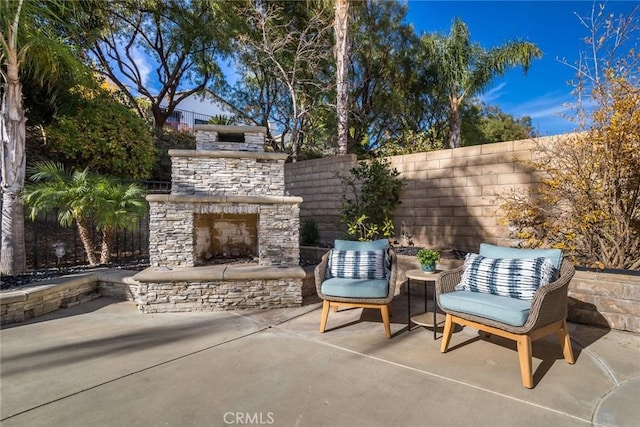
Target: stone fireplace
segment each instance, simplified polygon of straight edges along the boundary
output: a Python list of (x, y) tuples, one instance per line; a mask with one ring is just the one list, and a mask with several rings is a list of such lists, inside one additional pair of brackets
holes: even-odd
[(150, 268), (134, 277), (141, 282), (140, 309), (145, 312), (267, 307), (288, 307), (302, 304), (301, 288), (304, 271), (299, 265), (299, 208), (302, 198), (286, 196), (284, 186), (284, 164), (287, 154), (264, 152), (264, 136), (266, 129), (262, 127), (198, 125), (196, 129), (196, 150), (169, 150), (172, 161), (172, 186), (170, 195), (149, 195), (147, 199), (150, 205)]

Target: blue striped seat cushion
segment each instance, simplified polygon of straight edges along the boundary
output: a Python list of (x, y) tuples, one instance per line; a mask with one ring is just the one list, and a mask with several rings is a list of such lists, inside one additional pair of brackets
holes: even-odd
[(385, 279), (385, 250), (357, 251), (332, 249), (329, 258), (329, 272), (330, 277), (352, 279)]
[(553, 264), (548, 258), (518, 259), (496, 258), (487, 258), (477, 254), (468, 253), (465, 259), (463, 275), (460, 282), (455, 289), (461, 291), (479, 292), (531, 301), (539, 287), (549, 284), (553, 275)]

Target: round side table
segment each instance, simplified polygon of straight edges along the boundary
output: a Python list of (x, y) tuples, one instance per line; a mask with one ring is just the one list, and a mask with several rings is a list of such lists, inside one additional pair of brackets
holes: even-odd
[[(445, 316), (438, 312), (435, 284), (439, 278), (442, 270), (437, 270), (431, 273), (427, 273), (420, 269), (414, 269), (406, 272), (407, 281), (408, 321), (408, 331), (411, 331), (411, 322), (421, 326), (432, 327), (434, 335), (434, 341), (437, 337), (436, 332), (439, 325), (444, 323)], [(424, 284), (424, 298), (425, 310), (423, 313), (411, 316), (411, 281), (422, 281)], [(433, 311), (427, 310), (427, 288), (428, 284), (432, 284), (433, 288)]]

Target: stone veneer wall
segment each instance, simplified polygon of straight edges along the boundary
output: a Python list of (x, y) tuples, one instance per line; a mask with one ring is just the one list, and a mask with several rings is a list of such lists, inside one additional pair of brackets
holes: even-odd
[(90, 301), (103, 296), (121, 300), (137, 301), (138, 283), (130, 278), (135, 272), (123, 270), (105, 270), (92, 273), (88, 273), (51, 279), (25, 288), (0, 292), (0, 320), (2, 324), (20, 322), (52, 312), (61, 308), (67, 308)]
[(569, 289), (569, 320), (577, 322), (640, 333), (640, 276), (627, 275), (623, 272), (617, 273), (593, 271), (582, 271), (578, 270), (571, 282)]
[(290, 279), (213, 281), (152, 283), (140, 283), (139, 288), (139, 309), (145, 313), (205, 311), (262, 308), (275, 308), (298, 307), (302, 304), (302, 279)]
[[(220, 150), (260, 152), (264, 151), (264, 143), (266, 131), (266, 127), (252, 126), (234, 126), (212, 125), (197, 125), (193, 127), (196, 132), (196, 150)], [(220, 134), (243, 134), (244, 142), (229, 142), (220, 140)]]
[(243, 195), (285, 195), (284, 165), (287, 155), (278, 153), (254, 153), (219, 151), (169, 150), (172, 161), (172, 194), (195, 195), (202, 195), (221, 194), (238, 196)]
[(171, 201), (171, 196), (149, 196), (150, 212), (150, 226), (149, 249), (151, 266), (194, 267), (194, 235), (193, 231), (195, 214), (219, 213), (258, 214), (258, 252), (260, 265), (273, 265), (278, 264), (299, 265), (299, 207), (298, 203), (276, 204), (250, 204), (204, 203), (197, 198), (191, 201), (177, 202)]
[[(150, 228), (149, 247), (151, 266), (190, 267), (195, 266), (195, 255), (194, 214), (258, 214), (258, 253), (260, 265), (272, 265), (276, 264), (299, 265), (299, 205), (303, 199), (285, 196), (284, 163), (288, 155), (281, 153), (261, 153), (262, 145), (253, 152), (237, 151), (208, 151), (221, 148), (215, 129), (238, 132), (236, 127), (212, 126), (199, 126), (197, 136), (201, 150), (169, 150), (172, 161), (172, 195), (151, 195), (147, 197), (150, 205)], [(247, 141), (247, 129), (255, 129), (247, 127), (244, 137)]]

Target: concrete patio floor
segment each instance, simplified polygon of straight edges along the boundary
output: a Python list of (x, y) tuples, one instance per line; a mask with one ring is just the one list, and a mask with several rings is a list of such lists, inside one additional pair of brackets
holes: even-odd
[[(393, 300), (392, 339), (385, 338), (378, 311), (355, 309), (330, 314), (327, 333), (318, 333), (320, 311), (317, 302), (295, 309), (202, 313), (140, 314), (134, 303), (103, 298), (14, 325), (6, 325), (0, 332), (1, 356), (1, 426), (189, 426), (258, 425), (295, 426), (589, 426), (640, 426), (640, 335), (570, 324), (576, 364), (566, 364), (554, 335), (533, 344), (535, 389), (522, 388), (515, 345), (497, 338), (483, 339), (472, 329), (456, 330), (448, 354), (439, 353), (440, 339), (434, 341), (432, 331), (419, 327), (406, 333), (406, 294)], [(415, 312), (420, 310), (421, 298), (416, 298)]]

